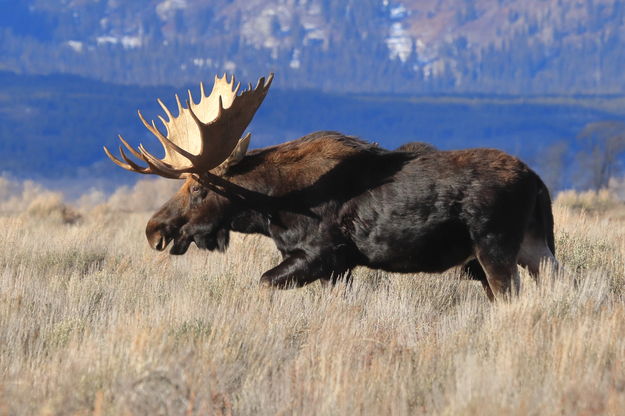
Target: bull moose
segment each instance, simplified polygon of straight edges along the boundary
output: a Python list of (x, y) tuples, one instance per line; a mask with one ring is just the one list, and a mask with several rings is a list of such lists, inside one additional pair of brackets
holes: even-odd
[(297, 287), (319, 280), (333, 283), (359, 265), (392, 272), (441, 272), (455, 266), (463, 266), (469, 277), (481, 281), (490, 300), (517, 292), (519, 285), (517, 264), (526, 267), (536, 279), (541, 261), (555, 261), (553, 222), (549, 192), (540, 177), (517, 158), (493, 149), (440, 151), (426, 144), (407, 144), (394, 151), (337, 132), (320, 131), (286, 143), (247, 152), (250, 136), (241, 137), (267, 93), (273, 78), (273, 73), (266, 79), (260, 78), (256, 87), (239, 93), (240, 83), (235, 87), (234, 77), (216, 77), (212, 91), (208, 96), (200, 83), (200, 101), (195, 103), (190, 91), (185, 107), (176, 94), (177, 117), (158, 99), (167, 119), (158, 116), (165, 128), (164, 133), (138, 113), (144, 125), (162, 144), (165, 154), (160, 160), (140, 145), (136, 151), (119, 135), (121, 142), (130, 153), (148, 166), (139, 166), (119, 146), (121, 161), (104, 148), (109, 158), (122, 168), (135, 172), (185, 180), (180, 190), (153, 215), (146, 227), (148, 243), (161, 252), (172, 242), (170, 254), (183, 255), (193, 241), (201, 249), (226, 251), (230, 231), (261, 234), (272, 238), (282, 256), (282, 262), (262, 275), (260, 283), (280, 288)]

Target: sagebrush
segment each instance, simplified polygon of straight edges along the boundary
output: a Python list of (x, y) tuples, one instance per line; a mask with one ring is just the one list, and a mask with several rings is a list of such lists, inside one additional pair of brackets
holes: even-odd
[(424, 414), (542, 414), (621, 414), (625, 404), (625, 225), (619, 217), (582, 211), (559, 204), (555, 206), (557, 255), (563, 266), (558, 275), (547, 272), (538, 286), (524, 272), (521, 296), (509, 302), (489, 303), (477, 282), (461, 280), (458, 269), (439, 275), (400, 275), (357, 269), (352, 287), (324, 288), (317, 284), (291, 291), (260, 289), (257, 283), (261, 273), (280, 260), (269, 239), (237, 235), (226, 255), (192, 250), (181, 258), (151, 251), (142, 233), (150, 212), (122, 212), (110, 204), (72, 209), (80, 219), (65, 222), (58, 208), (17, 211), (0, 215), (0, 408), (1, 414), (225, 414), (247, 415)]

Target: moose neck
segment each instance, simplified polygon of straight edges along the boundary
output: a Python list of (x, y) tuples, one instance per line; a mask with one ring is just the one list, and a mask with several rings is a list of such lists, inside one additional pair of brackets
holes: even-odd
[(326, 172), (336, 164), (336, 160), (324, 159), (314, 152), (303, 153), (300, 149), (307, 142), (294, 141), (285, 145), (271, 147), (250, 152), (240, 162), (223, 172), (210, 172), (197, 178), (205, 187), (229, 200), (233, 207), (233, 215), (232, 230), (242, 232), (268, 234), (268, 223), (278, 217), (281, 212), (289, 212), (309, 216), (314, 216), (301, 197), (306, 190), (318, 180), (320, 175)]
[(310, 188), (324, 175), (332, 170), (339, 164), (365, 148), (370, 148), (370, 144), (345, 136), (339, 133), (322, 131), (279, 145), (251, 151), (235, 165), (230, 167), (220, 176), (225, 180), (242, 188), (270, 197), (281, 197)]
[[(351, 173), (362, 171), (361, 166), (370, 166), (382, 151), (373, 145), (335, 132), (316, 132), (302, 138), (276, 146), (251, 151), (237, 163), (221, 171), (214, 171), (205, 175), (203, 183), (211, 190), (228, 199), (234, 206), (235, 217), (249, 220), (243, 230), (232, 228), (237, 231), (260, 232), (266, 233), (269, 222), (279, 222), (283, 214), (294, 214), (317, 219), (319, 214), (317, 207), (323, 205), (326, 199), (336, 197), (344, 199), (347, 193), (360, 192), (355, 179), (346, 177)], [(345, 188), (349, 182), (349, 189)]]

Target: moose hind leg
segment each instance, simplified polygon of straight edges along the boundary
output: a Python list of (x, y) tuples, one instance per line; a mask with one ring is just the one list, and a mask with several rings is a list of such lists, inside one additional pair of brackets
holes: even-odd
[(554, 269), (557, 269), (558, 264), (553, 253), (552, 253), (544, 239), (534, 236), (530, 233), (526, 233), (523, 240), (519, 254), (518, 264), (527, 269), (534, 280), (538, 283), (541, 262), (549, 262)]
[(481, 281), (480, 282), (487, 296), (490, 301), (494, 301), (495, 297), (489, 285), (486, 274), (477, 259), (474, 259), (469, 261), (463, 265), (463, 271), (469, 279)]
[(515, 295), (518, 295), (520, 287), (520, 279), (517, 266), (516, 255), (516, 250), (506, 250), (501, 247), (496, 247), (490, 246), (478, 246), (477, 253), (477, 257), (486, 275), (488, 283), (493, 293), (496, 298), (508, 298)]

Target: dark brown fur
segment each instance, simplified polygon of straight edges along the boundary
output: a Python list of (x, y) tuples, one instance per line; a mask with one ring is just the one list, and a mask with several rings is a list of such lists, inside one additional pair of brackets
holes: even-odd
[(301, 286), (318, 279), (332, 281), (347, 275), (357, 265), (397, 272), (439, 272), (461, 264), (472, 277), (482, 281), (489, 297), (510, 293), (518, 285), (516, 264), (526, 266), (536, 277), (541, 260), (554, 259), (552, 206), (546, 187), (537, 175), (518, 159), (494, 149), (476, 149), (457, 151), (439, 151), (425, 144), (408, 144), (395, 151), (389, 151), (363, 141), (333, 132), (318, 132), (295, 141), (251, 152), (237, 164), (224, 170), (211, 172), (197, 180), (189, 178), (178, 193), (153, 216), (145, 231), (152, 247), (161, 250), (172, 240), (172, 254), (183, 254), (192, 241), (200, 248), (226, 250), (230, 231), (263, 234), (273, 239), (284, 260), (260, 278), (263, 283), (279, 287)]

